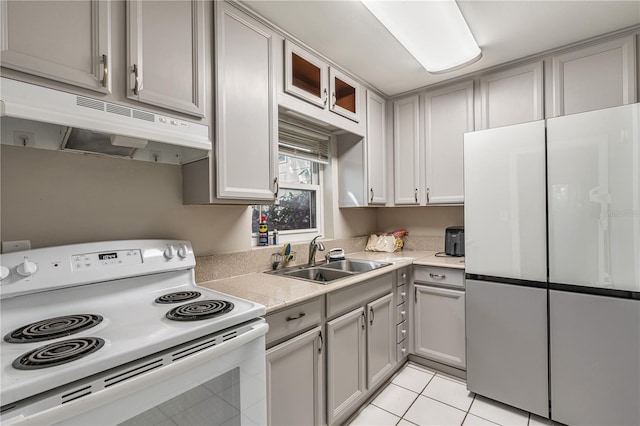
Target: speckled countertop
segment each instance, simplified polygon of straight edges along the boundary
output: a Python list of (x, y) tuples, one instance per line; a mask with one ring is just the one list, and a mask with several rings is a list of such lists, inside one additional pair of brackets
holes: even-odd
[(264, 305), (269, 313), (360, 282), (412, 264), (456, 268), (464, 268), (464, 258), (442, 257), (436, 257), (434, 251), (405, 251), (394, 253), (357, 252), (349, 254), (346, 258), (386, 262), (393, 264), (370, 272), (360, 274), (328, 284), (319, 284), (301, 280), (268, 274), (261, 272), (243, 275), (217, 280), (201, 282), (197, 285), (253, 301)]

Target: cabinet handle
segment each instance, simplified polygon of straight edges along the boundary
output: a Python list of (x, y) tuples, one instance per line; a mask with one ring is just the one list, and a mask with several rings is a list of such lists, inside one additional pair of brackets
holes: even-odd
[(369, 324), (372, 325), (374, 320), (374, 311), (373, 307), (370, 307), (370, 319)]
[(318, 351), (320, 353), (322, 353), (324, 342), (321, 330), (319, 333), (319, 335), (320, 343)]
[(276, 200), (278, 197), (279, 188), (279, 184), (278, 177), (276, 177), (274, 179), (275, 190), (274, 192)]
[(325, 107), (327, 106), (328, 98), (328, 94), (327, 89), (324, 89), (323, 94), (324, 92), (324, 97), (323, 106)]
[(418, 190), (417, 187), (414, 191), (414, 196), (416, 204), (418, 201)]
[(406, 273), (402, 273), (401, 275), (402, 281), (406, 283), (407, 274)]
[(417, 287), (414, 287), (414, 304), (417, 303)]
[(402, 298), (406, 297), (406, 292), (401, 292), (400, 295), (401, 293), (401, 297), (404, 297)]
[(102, 86), (106, 88), (107, 87), (108, 73), (108, 56), (103, 54), (102, 57), (103, 69)]
[(334, 91), (332, 94), (332, 109), (335, 108), (336, 104), (336, 96)]
[(426, 190), (426, 198), (428, 204), (429, 202), (429, 191), (430, 191), (428, 187)]
[(370, 199), (370, 203), (373, 203), (374, 195), (374, 189), (372, 188), (370, 188), (370, 195), (371, 193)]
[(137, 64), (135, 64), (134, 63), (132, 72), (134, 75), (134, 80), (135, 78), (133, 92), (134, 96), (139, 94), (140, 87), (139, 72)]
[(445, 274), (436, 274), (430, 273), (429, 276), (435, 279), (439, 279), (439, 280), (447, 278)]
[(303, 312), (302, 312), (297, 316), (293, 317), (289, 316), (286, 318), (286, 321), (293, 321), (301, 318), (305, 316), (306, 314)]
[(365, 316), (365, 313), (366, 312), (362, 311), (361, 315), (362, 325), (361, 323), (361, 327), (364, 331), (366, 322)]

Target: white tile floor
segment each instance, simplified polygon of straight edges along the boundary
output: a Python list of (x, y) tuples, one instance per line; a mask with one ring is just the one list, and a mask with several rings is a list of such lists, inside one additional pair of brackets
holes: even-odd
[(440, 426), (451, 425), (465, 425), (541, 426), (552, 424), (549, 420), (485, 398), (467, 391), (465, 382), (427, 369), (412, 363), (407, 363), (400, 372), (350, 424), (350, 426), (401, 425), (411, 426), (436, 425)]

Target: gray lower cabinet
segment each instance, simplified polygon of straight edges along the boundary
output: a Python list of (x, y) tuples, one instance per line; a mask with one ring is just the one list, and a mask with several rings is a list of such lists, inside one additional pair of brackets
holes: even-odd
[(367, 384), (369, 389), (376, 385), (395, 364), (395, 341), (394, 337), (395, 325), (395, 314), (393, 300), (393, 294), (388, 294), (366, 305), (367, 306)]
[(462, 369), (466, 368), (465, 351), (465, 292), (460, 290), (434, 287), (422, 285), (415, 285), (414, 336), (415, 354)]
[(328, 423), (333, 424), (335, 420), (355, 404), (366, 389), (366, 359), (365, 355), (366, 347), (366, 321), (364, 308), (360, 307), (327, 323), (327, 376), (328, 393), (327, 397), (328, 409)]
[(266, 356), (266, 361), (268, 413), (268, 425), (323, 425), (322, 413), (323, 409), (324, 375), (322, 358), (324, 345), (321, 327), (316, 327), (311, 330), (288, 340), (268, 350)]

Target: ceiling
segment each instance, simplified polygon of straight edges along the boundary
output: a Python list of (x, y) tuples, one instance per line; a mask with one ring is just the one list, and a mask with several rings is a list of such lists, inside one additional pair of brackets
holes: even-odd
[(435, 75), (427, 72), (379, 22), (359, 0), (338, 0), (330, 1), (300, 0), (277, 1), (269, 0), (250, 0), (243, 3), (345, 69), (389, 96), (395, 95), (480, 70), (621, 29), (640, 24), (640, 1), (575, 1), (505, 1), (457, 0), (458, 5), (482, 51), (482, 58), (470, 66), (448, 73)]

